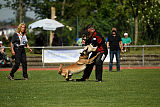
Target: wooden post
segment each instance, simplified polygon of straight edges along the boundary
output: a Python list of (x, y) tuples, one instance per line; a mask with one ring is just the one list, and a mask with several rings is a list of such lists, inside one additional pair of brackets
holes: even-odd
[[(55, 7), (51, 7), (51, 19), (55, 20)], [(52, 45), (52, 41), (54, 33), (55, 32), (50, 31), (50, 41), (49, 45), (51, 46)]]
[(22, 0), (20, 0), (19, 3), (19, 10), (20, 8), (19, 13), (19, 23), (22, 23), (23, 17), (23, 6), (22, 2), (23, 4)]
[(64, 11), (66, 0), (63, 0), (62, 7), (61, 15), (63, 18), (64, 14)]

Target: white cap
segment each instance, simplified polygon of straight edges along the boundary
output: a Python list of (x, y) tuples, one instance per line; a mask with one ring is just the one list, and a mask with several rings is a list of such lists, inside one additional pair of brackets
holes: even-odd
[(0, 45), (1, 44), (4, 42), (0, 41)]
[(129, 33), (124, 33), (124, 36), (127, 36), (128, 34)]

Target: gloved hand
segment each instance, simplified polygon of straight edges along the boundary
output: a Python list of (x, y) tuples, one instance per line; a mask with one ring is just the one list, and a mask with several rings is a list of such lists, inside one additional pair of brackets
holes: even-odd
[(11, 58), (14, 59), (15, 59), (15, 55), (12, 55)]
[(91, 45), (92, 43), (93, 47), (96, 47), (98, 43), (97, 44), (97, 39), (95, 38), (93, 38), (91, 42)]

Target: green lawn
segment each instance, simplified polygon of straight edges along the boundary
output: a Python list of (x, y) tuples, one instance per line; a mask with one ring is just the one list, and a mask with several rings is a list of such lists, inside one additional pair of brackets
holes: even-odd
[[(92, 72), (91, 78), (85, 82), (77, 82), (71, 81), (69, 82), (65, 81), (63, 77), (57, 74), (57, 71), (28, 71), (29, 77), (29, 81), (20, 80), (22, 77), (22, 72), (20, 71), (16, 72), (15, 77), (18, 80), (11, 81), (6, 78), (9, 72), (5, 71), (0, 71), (0, 107), (39, 107), (156, 107), (160, 106), (160, 69), (156, 70), (122, 70), (122, 72), (113, 72), (103, 71), (103, 82), (101, 83), (95, 82), (94, 72)], [(73, 76), (72, 78), (80, 78), (82, 75), (82, 73)]]

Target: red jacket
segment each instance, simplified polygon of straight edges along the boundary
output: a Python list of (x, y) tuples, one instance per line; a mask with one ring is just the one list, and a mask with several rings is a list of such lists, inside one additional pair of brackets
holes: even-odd
[(97, 49), (97, 52), (104, 53), (108, 53), (107, 47), (105, 43), (104, 37), (101, 37), (103, 36), (99, 33), (95, 31), (94, 33), (93, 31), (93, 33), (90, 39), (91, 39), (91, 43), (95, 42), (94, 43), (97, 47), (98, 45)]

